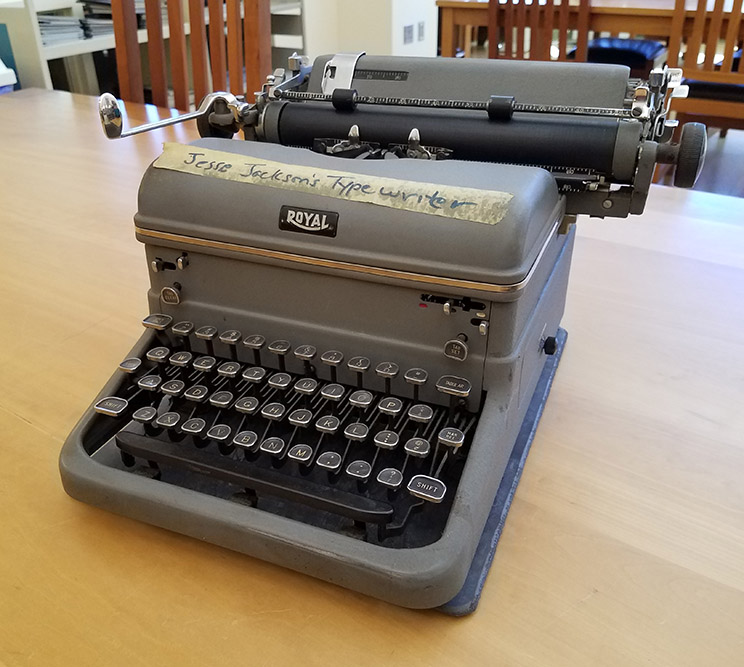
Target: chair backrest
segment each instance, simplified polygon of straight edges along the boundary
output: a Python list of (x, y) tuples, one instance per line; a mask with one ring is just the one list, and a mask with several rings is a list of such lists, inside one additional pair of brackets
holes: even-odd
[[(576, 60), (585, 61), (587, 57), (589, 14), (589, 0), (581, 0), (577, 3), (561, 0), (489, 0), (489, 23), (488, 28), (489, 58), (529, 59), (534, 60), (567, 60), (570, 49), (568, 39), (569, 31), (577, 30), (576, 52), (574, 56)], [(558, 55), (555, 59), (551, 50), (555, 30), (559, 31), (557, 43)], [(503, 50), (498, 44), (503, 33)]]
[[(189, 69), (186, 36), (190, 32), (191, 74), (196, 106), (209, 91), (224, 90), (237, 95), (247, 95), (250, 102), (254, 92), (259, 90), (267, 74), (271, 73), (271, 21), (269, 0), (209, 0), (206, 19), (204, 0), (167, 0), (167, 26), (163, 25), (162, 0), (145, 0), (145, 12), (148, 60), (153, 103), (159, 106), (170, 106), (168, 98), (169, 80), (173, 91), (175, 108), (187, 111), (190, 107)], [(125, 101), (144, 102), (142, 69), (134, 0), (117, 0), (112, 3), (120, 97)], [(169, 42), (171, 72), (169, 79), (166, 66), (165, 37)], [(188, 9), (188, 24), (184, 15), (185, 5)]]
[[(685, 7), (685, 0), (676, 0), (669, 44), (668, 66), (683, 68), (685, 77), (713, 83), (744, 84), (744, 67), (739, 68), (738, 72), (733, 70), (735, 52), (741, 47), (740, 35), (742, 24), (742, 0), (715, 0), (713, 9), (708, 10), (709, 0), (698, 0), (691, 31), (685, 29), (686, 16)], [(680, 64), (680, 53), (683, 43), (685, 43), (684, 55)], [(723, 59), (715, 59), (721, 47)], [(730, 2), (731, 12), (723, 12)], [(684, 34), (689, 34), (689, 39), (684, 39)]]

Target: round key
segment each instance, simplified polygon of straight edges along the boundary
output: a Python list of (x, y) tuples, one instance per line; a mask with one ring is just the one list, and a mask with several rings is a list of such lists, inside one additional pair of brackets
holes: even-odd
[(429, 453), (431, 448), (428, 440), (418, 437), (410, 438), (405, 444), (404, 449), (406, 453), (418, 458), (425, 458)]
[(365, 409), (373, 402), (374, 398), (373, 394), (366, 390), (357, 390), (352, 393), (349, 398), (349, 403), (358, 408)]
[(203, 385), (195, 385), (187, 389), (184, 393), (184, 398), (190, 401), (200, 403), (204, 401), (209, 393), (209, 389)]
[(399, 367), (396, 363), (387, 361), (383, 361), (376, 366), (375, 371), (378, 376), (385, 378), (394, 378), (398, 375), (399, 371)]
[(404, 375), (404, 379), (407, 383), (420, 386), (426, 383), (428, 377), (428, 373), (426, 370), (419, 368), (410, 368)]
[(399, 444), (399, 437), (396, 432), (389, 430), (384, 430), (379, 432), (375, 435), (373, 440), (375, 445), (381, 448), (388, 449), (393, 449)]
[(456, 397), (467, 398), (471, 391), (472, 385), (467, 379), (450, 375), (444, 375), (437, 380), (436, 385), (436, 389), (441, 392)]
[(397, 416), (401, 412), (403, 405), (402, 401), (395, 397), (386, 397), (381, 400), (378, 405), (378, 409), (384, 414), (391, 416)]
[(340, 468), (342, 461), (341, 455), (335, 452), (329, 452), (324, 452), (318, 456), (316, 463), (318, 466), (332, 472), (336, 471)]
[(393, 489), (399, 488), (403, 480), (403, 475), (398, 469), (392, 468), (386, 468), (381, 470), (377, 477), (377, 481), (387, 487)]
[(241, 332), (237, 330), (232, 329), (222, 332), (219, 336), (219, 340), (223, 343), (230, 346), (234, 346), (241, 341), (242, 336)]
[(330, 367), (331, 377), (331, 382), (335, 383), (337, 380), (337, 368), (344, 358), (343, 353), (337, 350), (331, 350), (324, 352), (321, 356), (321, 362)]
[(94, 409), (97, 413), (109, 416), (117, 417), (127, 409), (128, 405), (128, 401), (125, 399), (117, 397), (105, 397), (97, 402), (94, 407)]
[(319, 418), (316, 422), (316, 428), (319, 432), (332, 434), (336, 432), (340, 425), (340, 420), (336, 417), (332, 415), (326, 415)]
[(213, 340), (217, 337), (218, 331), (216, 327), (207, 325), (196, 329), (195, 334), (197, 338), (205, 341), (208, 355), (212, 356), (214, 353)]
[(441, 429), (438, 435), (438, 442), (443, 445), (457, 449), (463, 445), (465, 437), (461, 430), (453, 427), (446, 427)]
[(294, 356), (299, 359), (305, 361), (309, 361), (313, 359), (316, 355), (317, 351), (315, 347), (311, 345), (303, 344), (294, 349)]
[(157, 408), (150, 406), (146, 406), (140, 408), (133, 413), (132, 418), (136, 422), (144, 424), (149, 424), (156, 418), (157, 414)]
[(261, 366), (261, 362), (260, 351), (265, 344), (265, 336), (254, 334), (246, 337), (243, 341), (243, 345), (248, 348), (253, 350), (254, 358), (254, 362), (256, 366)]
[(209, 397), (209, 403), (213, 406), (219, 408), (225, 408), (229, 406), (232, 402), (234, 397), (232, 392), (224, 390), (216, 392)]
[(137, 383), (140, 388), (150, 391), (154, 391), (159, 387), (162, 382), (162, 377), (155, 375), (147, 375), (139, 379)]
[(149, 350), (146, 354), (146, 358), (151, 361), (155, 362), (160, 363), (166, 360), (170, 354), (171, 351), (166, 347), (161, 346)]
[(164, 314), (151, 314), (143, 319), (142, 323), (145, 328), (150, 328), (159, 331), (163, 331), (172, 323), (172, 317)]
[(219, 443), (224, 443), (230, 438), (232, 431), (229, 425), (221, 424), (214, 424), (207, 432), (206, 437)]
[(367, 438), (369, 430), (366, 424), (359, 422), (348, 424), (344, 430), (344, 436), (350, 440), (359, 441), (363, 441)]
[(310, 395), (314, 394), (317, 389), (318, 385), (318, 381), (313, 378), (302, 378), (296, 382), (294, 386), (294, 390), (298, 393), (306, 395)]
[(404, 375), (404, 380), (409, 384), (413, 385), (413, 399), (415, 402), (419, 400), (419, 387), (425, 384), (428, 378), (428, 373), (426, 370), (419, 368), (410, 368)]
[(279, 437), (270, 437), (263, 441), (260, 446), (260, 450), (268, 453), (274, 456), (280, 455), (283, 451), (285, 447), (285, 441)]
[(313, 416), (311, 411), (306, 409), (300, 408), (302, 409), (297, 409), (291, 412), (288, 418), (289, 423), (294, 426), (302, 427), (306, 427), (311, 421)]
[(217, 363), (215, 357), (206, 355), (208, 356), (202, 356), (196, 359), (193, 364), (193, 368), (198, 371), (207, 372), (211, 371)]
[(239, 372), (241, 368), (240, 363), (233, 361), (229, 361), (221, 363), (217, 370), (217, 374), (223, 377), (231, 379), (235, 378)]
[(292, 447), (287, 454), (287, 458), (303, 463), (307, 463), (312, 459), (313, 449), (309, 445), (303, 444), (297, 444)]
[(369, 462), (362, 460), (356, 460), (349, 464), (346, 469), (347, 474), (361, 480), (366, 480), (370, 476), (372, 468)]
[(256, 384), (260, 383), (266, 375), (267, 371), (263, 367), (257, 366), (253, 366), (245, 369), (242, 374), (242, 378), (247, 381), (251, 383)]
[(261, 415), (265, 418), (275, 421), (281, 420), (284, 415), (286, 411), (286, 407), (282, 404), (277, 402), (273, 402), (266, 405), (261, 409)]
[(410, 407), (408, 411), (408, 417), (412, 420), (421, 423), (429, 423), (433, 417), (433, 410), (429, 405), (421, 404), (417, 404)]
[(357, 387), (361, 390), (363, 387), (363, 374), (370, 368), (371, 364), (370, 360), (366, 357), (361, 356), (357, 356), (350, 359), (347, 363), (347, 368), (351, 371), (357, 374)]
[(360, 373), (364, 373), (370, 368), (371, 364), (370, 360), (366, 357), (361, 356), (357, 356), (352, 358), (347, 362), (347, 368), (353, 372)]
[(189, 336), (194, 332), (195, 326), (192, 322), (188, 321), (182, 321), (172, 326), (171, 331), (173, 334), (179, 337), (185, 338)]
[(280, 372), (286, 372), (286, 366), (285, 357), (291, 349), (291, 345), (289, 341), (285, 340), (276, 340), (269, 344), (267, 349), (278, 357), (277, 358)]
[(188, 434), (198, 436), (202, 434), (206, 427), (206, 423), (204, 419), (200, 418), (190, 418), (184, 422), (181, 426), (181, 431)]
[(188, 366), (191, 361), (193, 357), (192, 353), (188, 351), (179, 351), (172, 354), (168, 360), (171, 365), (179, 368)]
[(228, 346), (230, 356), (233, 361), (237, 360), (237, 354), (236, 345), (241, 342), (242, 335), (240, 331), (232, 329), (222, 332), (219, 336), (220, 342)]
[(269, 378), (268, 382), (269, 386), (282, 390), (284, 390), (290, 385), (292, 378), (288, 373), (280, 372), (274, 374)]
[(259, 403), (258, 399), (254, 397), (244, 397), (237, 400), (235, 404), (235, 410), (241, 413), (246, 414), (253, 414), (258, 409)]
[(185, 383), (180, 380), (171, 380), (162, 384), (160, 388), (161, 392), (167, 395), (178, 397), (185, 391)]
[(341, 384), (332, 383), (324, 386), (321, 390), (321, 395), (328, 400), (336, 402), (340, 401), (346, 392), (345, 388)]
[(132, 357), (124, 360), (119, 364), (119, 370), (125, 373), (133, 373), (138, 370), (142, 363), (142, 360), (136, 357)]
[(238, 433), (233, 439), (232, 444), (245, 449), (252, 449), (256, 444), (258, 440), (258, 436), (254, 431), (246, 430)]
[(181, 417), (179, 413), (170, 411), (172, 412), (167, 412), (158, 417), (156, 421), (156, 425), (163, 428), (173, 428), (179, 424)]
[(376, 374), (385, 379), (385, 393), (387, 394), (391, 393), (391, 381), (399, 374), (399, 367), (395, 362), (383, 361), (376, 366), (375, 370)]
[(201, 340), (210, 341), (214, 340), (217, 336), (218, 332), (217, 328), (213, 326), (208, 325), (198, 328), (195, 332), (195, 336)]

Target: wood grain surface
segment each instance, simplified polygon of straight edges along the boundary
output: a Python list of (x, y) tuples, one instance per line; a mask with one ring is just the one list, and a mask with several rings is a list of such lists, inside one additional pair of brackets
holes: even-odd
[[(193, 125), (108, 143), (99, 128), (94, 99), (60, 92), (30, 90), (0, 96), (0, 281), (0, 665), (310, 665), (739, 666), (744, 657), (744, 200), (653, 186), (645, 215), (625, 221), (580, 220), (564, 325), (569, 332), (568, 344), (476, 614), (462, 619), (398, 608), (236, 553), (86, 506), (64, 495), (56, 464), (63, 440), (140, 333), (147, 283), (143, 249), (134, 239), (132, 222), (139, 178), (164, 141), (194, 138)], [(154, 109), (127, 105), (132, 125), (158, 114)]]

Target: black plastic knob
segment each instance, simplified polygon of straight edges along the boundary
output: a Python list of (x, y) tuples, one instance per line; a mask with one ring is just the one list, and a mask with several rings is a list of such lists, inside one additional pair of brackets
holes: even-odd
[(554, 355), (557, 350), (557, 342), (556, 337), (551, 336), (544, 339), (543, 350), (547, 355)]
[(700, 123), (687, 123), (682, 126), (674, 177), (674, 183), (675, 187), (688, 188), (693, 187), (703, 167), (707, 143), (706, 125)]

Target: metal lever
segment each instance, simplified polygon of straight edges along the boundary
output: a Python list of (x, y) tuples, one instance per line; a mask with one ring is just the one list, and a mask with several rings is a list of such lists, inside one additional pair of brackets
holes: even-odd
[(242, 116), (251, 106), (245, 102), (240, 102), (232, 93), (222, 92), (209, 93), (204, 97), (198, 109), (192, 112), (178, 116), (139, 126), (122, 132), (122, 115), (117, 99), (109, 93), (105, 93), (100, 96), (98, 101), (99, 115), (106, 138), (115, 139), (131, 136), (205, 116), (217, 100), (223, 100), (234, 116), (237, 122), (241, 122)]

